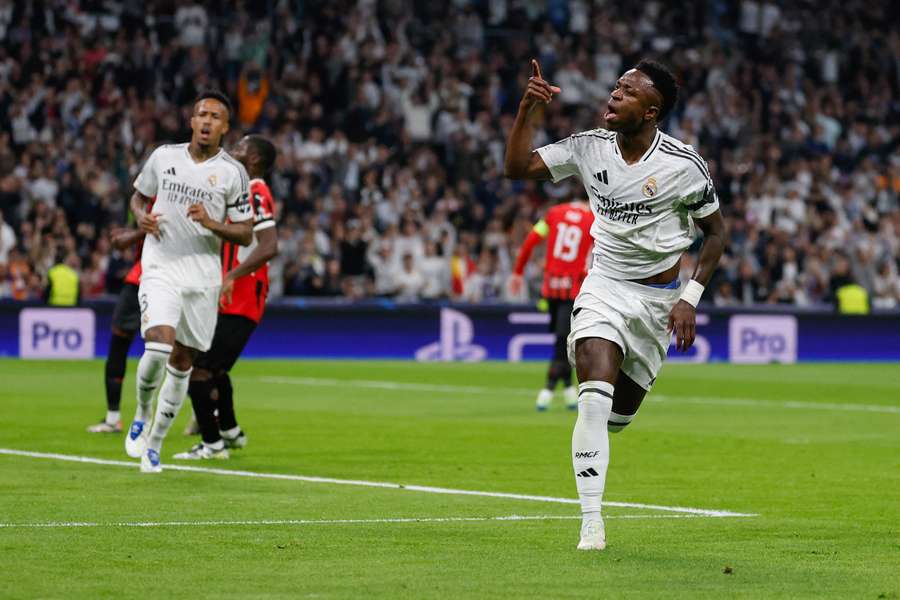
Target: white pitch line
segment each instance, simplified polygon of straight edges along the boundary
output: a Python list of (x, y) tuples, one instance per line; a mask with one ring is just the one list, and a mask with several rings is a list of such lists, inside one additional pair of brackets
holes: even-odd
[[(238, 526), (314, 525), (375, 524), (440, 523), (473, 522), (511, 522), (557, 520), (581, 520), (581, 515), (564, 516), (560, 515), (509, 515), (492, 517), (421, 517), (366, 519), (325, 519), (313, 520), (309, 519), (204, 521), (94, 522), (50, 522), (28, 523), (0, 523), (0, 528), (59, 528), (132, 527), (136, 528), (171, 527)], [(641, 520), (646, 519), (679, 519), (704, 518), (700, 515), (673, 514), (671, 515), (604, 515), (604, 520), (615, 519)]]
[[(527, 501), (567, 504), (579, 504), (578, 499), (498, 492), (467, 490), (449, 488), (357, 480), (352, 480), (287, 474), (269, 473), (179, 465), (165, 464), (163, 470), (191, 472), (218, 475), (307, 482), (370, 487), (439, 494), (487, 497)], [(73, 455), (27, 451), (14, 449), (0, 448), (0, 455), (5, 455), (122, 467), (133, 468), (140, 467), (138, 462), (113, 460)], [(709, 517), (754, 517), (758, 514), (740, 513), (730, 511), (626, 502), (604, 501), (603, 506), (645, 509)]]
[[(418, 391), (442, 393), (511, 394), (533, 395), (534, 390), (530, 388), (444, 385), (411, 383), (407, 382), (369, 380), (337, 379), (304, 377), (264, 376), (255, 379), (264, 383), (297, 385), (355, 387), (373, 389)], [(651, 393), (645, 400), (650, 402), (680, 403), (701, 405), (755, 407), (764, 409), (781, 408), (807, 410), (900, 414), (900, 406), (840, 403), (825, 403), (801, 401), (781, 401), (741, 398), (660, 395)]]

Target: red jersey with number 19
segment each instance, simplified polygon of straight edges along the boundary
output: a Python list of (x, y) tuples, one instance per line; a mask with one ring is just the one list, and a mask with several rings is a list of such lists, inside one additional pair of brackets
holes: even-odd
[(545, 217), (538, 222), (531, 231), (518, 255), (514, 269), (514, 273), (521, 275), (534, 247), (547, 237), (547, 248), (542, 296), (548, 299), (572, 300), (578, 295), (589, 265), (589, 257), (593, 244), (590, 232), (593, 221), (593, 215), (588, 205), (582, 202), (573, 202), (556, 205), (550, 208)]
[[(250, 183), (249, 199), (254, 213), (254, 238), (251, 244), (245, 247), (225, 241), (222, 247), (222, 256), (223, 276), (234, 269), (250, 255), (257, 245), (256, 232), (275, 226), (275, 217), (274, 204), (269, 187), (262, 179), (252, 179)], [(231, 304), (220, 305), (219, 314), (232, 314), (246, 317), (257, 323), (261, 320), (269, 287), (267, 264), (235, 281)]]

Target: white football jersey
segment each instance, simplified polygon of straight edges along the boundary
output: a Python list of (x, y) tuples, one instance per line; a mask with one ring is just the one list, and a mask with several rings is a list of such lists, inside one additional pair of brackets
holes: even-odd
[(133, 186), (147, 197), (157, 197), (151, 212), (160, 214), (161, 239), (157, 240), (155, 236), (147, 236), (143, 247), (142, 260), (143, 277), (162, 277), (181, 287), (205, 287), (221, 285), (220, 238), (187, 216), (188, 206), (201, 201), (211, 218), (224, 223), (227, 218), (234, 222), (247, 221), (254, 217), (248, 200), (249, 192), (249, 178), (243, 165), (222, 150), (205, 161), (198, 163), (193, 160), (186, 144), (158, 146), (147, 160)]
[(681, 255), (693, 242), (696, 232), (692, 218), (702, 218), (718, 210), (719, 204), (706, 163), (693, 148), (660, 131), (642, 158), (629, 166), (624, 160), (616, 143), (616, 133), (602, 128), (580, 133), (537, 149), (555, 183), (572, 175), (580, 176), (588, 196), (595, 219), (591, 231), (594, 241), (594, 269), (613, 279), (641, 279), (665, 271), (677, 263)]

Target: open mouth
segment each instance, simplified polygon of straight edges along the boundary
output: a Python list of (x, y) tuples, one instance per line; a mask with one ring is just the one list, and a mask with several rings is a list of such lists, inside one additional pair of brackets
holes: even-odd
[(611, 106), (611, 103), (608, 103), (606, 109), (604, 113), (604, 119), (608, 121), (611, 117), (615, 117), (616, 116), (616, 112), (615, 108)]

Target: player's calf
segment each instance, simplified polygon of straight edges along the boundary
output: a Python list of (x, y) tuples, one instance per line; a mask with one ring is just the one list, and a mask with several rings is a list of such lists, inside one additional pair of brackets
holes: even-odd
[(165, 372), (165, 368), (172, 350), (172, 345), (155, 341), (146, 341), (145, 350), (138, 364), (136, 383), (137, 394), (137, 405), (134, 419), (125, 438), (125, 450), (127, 455), (133, 458), (141, 458), (146, 449), (152, 412), (152, 406), (153, 398)]
[(158, 467), (159, 454), (163, 441), (183, 402), (187, 393), (190, 370), (181, 371), (167, 364), (167, 375), (160, 390), (159, 399), (153, 425), (148, 439), (147, 450), (155, 453), (155, 457)]

